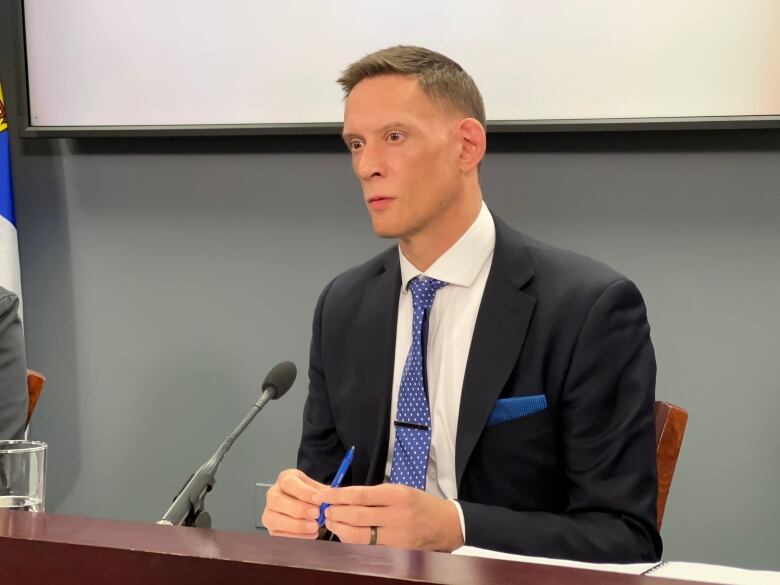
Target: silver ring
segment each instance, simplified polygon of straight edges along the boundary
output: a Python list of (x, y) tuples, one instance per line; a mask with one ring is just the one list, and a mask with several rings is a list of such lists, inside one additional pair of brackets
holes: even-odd
[(378, 530), (377, 526), (371, 526), (370, 529), (370, 540), (369, 545), (376, 545), (377, 543), (377, 536)]

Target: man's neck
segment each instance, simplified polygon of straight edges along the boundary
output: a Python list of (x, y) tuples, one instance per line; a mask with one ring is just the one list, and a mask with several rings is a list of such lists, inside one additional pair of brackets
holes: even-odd
[(399, 246), (405, 257), (419, 270), (425, 272), (439, 258), (456, 243), (467, 230), (473, 225), (481, 210), (482, 203), (481, 192), (476, 197), (471, 197), (466, 203), (456, 206), (438, 218), (434, 223), (427, 226), (425, 230), (405, 239), (399, 239)]

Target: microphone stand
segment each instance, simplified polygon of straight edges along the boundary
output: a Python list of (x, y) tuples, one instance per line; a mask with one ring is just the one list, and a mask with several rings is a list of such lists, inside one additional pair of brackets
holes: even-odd
[(259, 400), (254, 404), (249, 412), (206, 463), (201, 466), (187, 481), (177, 495), (161, 520), (156, 524), (169, 525), (182, 525), (192, 527), (211, 528), (211, 516), (205, 509), (205, 497), (213, 488), (215, 484), (215, 474), (223, 458), (233, 443), (269, 400), (273, 399), (276, 394), (276, 388), (270, 385), (263, 392)]
[[(215, 484), (215, 477), (214, 473), (205, 475), (200, 482), (203, 488), (193, 492), (187, 490), (198, 472), (192, 474), (185, 484), (177, 494), (171, 507), (173, 508), (178, 498), (183, 497), (186, 503), (186, 515), (181, 522), (181, 526), (204, 528), (211, 528), (211, 516), (205, 509), (205, 497), (207, 493), (211, 492)], [(172, 521), (162, 518), (157, 524), (174, 525)], [(187, 495), (181, 496), (185, 491), (188, 491)]]

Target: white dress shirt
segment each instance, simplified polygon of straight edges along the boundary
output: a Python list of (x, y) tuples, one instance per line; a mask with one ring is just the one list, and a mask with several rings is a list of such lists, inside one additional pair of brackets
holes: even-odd
[[(453, 501), (457, 496), (455, 461), (455, 447), (460, 403), (465, 370), (476, 320), (493, 257), (495, 245), (495, 227), (492, 216), (483, 201), (479, 215), (469, 229), (424, 273), (419, 270), (399, 251), (402, 284), (399, 298), (392, 396), (389, 444), (385, 472), (385, 482), (389, 482), (391, 470), (395, 435), (394, 425), (400, 385), (404, 364), (411, 345), (413, 309), (412, 296), (408, 289), (409, 281), (418, 276), (433, 278), (449, 284), (437, 291), (429, 316), (426, 361), (429, 406), (431, 415), (432, 437), (427, 469), (426, 492)], [(454, 502), (459, 514), (462, 533), (465, 543), (465, 526), (460, 505)]]

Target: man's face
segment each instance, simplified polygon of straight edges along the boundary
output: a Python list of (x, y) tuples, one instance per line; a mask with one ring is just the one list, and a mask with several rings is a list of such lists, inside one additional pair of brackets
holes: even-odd
[(460, 118), (446, 111), (427, 96), (413, 77), (397, 75), (385, 75), (365, 79), (356, 85), (347, 98), (344, 121), (344, 139), (352, 155), (353, 168), (360, 181), (374, 230), (381, 237), (408, 239), (423, 231), (440, 217), (457, 199), (462, 187), (459, 163), (460, 146), (456, 131)]

